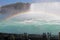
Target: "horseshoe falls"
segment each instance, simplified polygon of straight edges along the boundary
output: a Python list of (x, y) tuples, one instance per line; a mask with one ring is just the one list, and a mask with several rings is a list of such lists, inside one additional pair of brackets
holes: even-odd
[(36, 34), (40, 34), (49, 32), (53, 34), (58, 34), (60, 31), (60, 10), (59, 12), (60, 8), (60, 3), (58, 2), (43, 2), (45, 3), (41, 2), (43, 3), (32, 3), (30, 7), (30, 10), (28, 12), (20, 14), (14, 17), (11, 17), (9, 20), (3, 21), (0, 22), (0, 32), (7, 33), (14, 33), (19, 34), (23, 33)]

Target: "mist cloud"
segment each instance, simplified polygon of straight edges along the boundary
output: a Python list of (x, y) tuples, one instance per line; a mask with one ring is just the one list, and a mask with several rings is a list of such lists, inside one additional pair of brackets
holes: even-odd
[(60, 2), (60, 0), (31, 0), (36, 3), (41, 2)]

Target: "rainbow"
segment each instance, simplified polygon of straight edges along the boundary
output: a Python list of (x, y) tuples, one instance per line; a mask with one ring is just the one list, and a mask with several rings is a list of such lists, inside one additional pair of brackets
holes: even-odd
[(29, 11), (30, 7), (30, 3), (13, 3), (15, 4), (11, 4), (4, 6), (3, 5), (0, 9), (1, 9), (0, 12), (0, 20), (6, 20), (11, 18), (19, 14)]
[[(32, 14), (33, 15), (39, 14), (40, 16), (42, 14), (47, 16), (48, 15), (48, 16), (51, 16), (51, 18), (55, 18), (53, 20), (60, 20), (60, 18), (59, 18), (60, 16), (58, 14), (55, 14), (55, 13), (51, 13), (47, 11), (35, 10), (35, 9), (33, 9), (34, 8), (34, 3), (30, 5), (28, 4), (27, 6), (24, 5), (24, 7), (23, 8), (27, 8), (25, 10), (24, 9), (22, 11), (21, 10), (19, 11), (19, 10), (14, 10), (13, 8), (11, 12), (9, 11), (9, 13), (8, 12), (6, 14), (2, 14), (6, 16), (4, 17), (7, 20), (11, 19), (12, 18), (22, 14)], [(18, 11), (17, 13), (16, 11)], [(6, 15), (8, 15), (7, 17)], [(16, 4), (15, 4), (16, 5)], [(8, 13), (8, 14), (7, 14)], [(9, 15), (10, 15), (10, 16)], [(6, 18), (5, 17), (6, 17)]]

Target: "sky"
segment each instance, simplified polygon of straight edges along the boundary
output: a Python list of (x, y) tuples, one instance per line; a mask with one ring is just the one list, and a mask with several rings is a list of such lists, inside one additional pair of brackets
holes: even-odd
[(0, 0), (0, 6), (9, 4), (19, 2), (27, 2), (31, 3), (33, 1), (31, 0)]
[(60, 0), (0, 0), (0, 6), (13, 3), (18, 2), (26, 2), (33, 3), (44, 2), (60, 2)]

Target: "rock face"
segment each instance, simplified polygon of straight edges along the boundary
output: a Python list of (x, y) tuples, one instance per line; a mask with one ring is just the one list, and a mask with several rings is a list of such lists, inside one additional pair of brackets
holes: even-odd
[(28, 3), (14, 3), (16, 4), (12, 4), (0, 7), (0, 19), (5, 19), (11, 16), (18, 14), (22, 12), (25, 12), (29, 10), (30, 6), (30, 4)]

